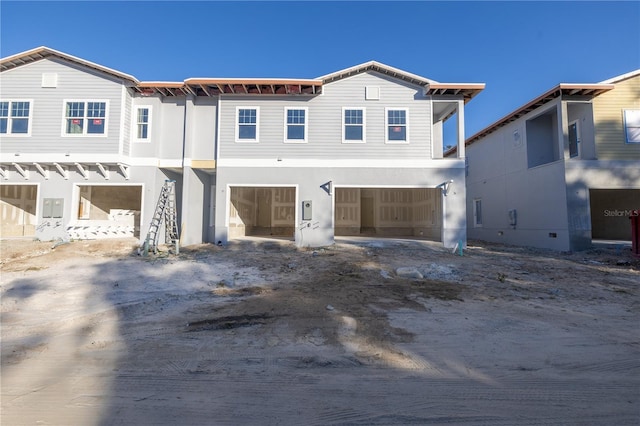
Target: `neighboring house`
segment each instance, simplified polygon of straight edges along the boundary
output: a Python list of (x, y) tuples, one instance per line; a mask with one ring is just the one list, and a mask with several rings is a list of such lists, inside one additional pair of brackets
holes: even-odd
[(295, 239), (298, 246), (319, 246), (331, 244), (335, 235), (368, 235), (421, 237), (442, 241), (447, 248), (466, 243), (464, 149), (455, 157), (443, 158), (444, 120), (456, 118), (454, 140), (464, 142), (464, 105), (484, 88), (484, 84), (440, 83), (374, 61), (314, 79), (240, 79), (192, 78), (179, 82), (140, 82), (135, 77), (44, 47), (0, 59), (0, 163), (2, 236), (31, 236), (42, 239), (69, 238), (102, 238), (133, 235), (144, 240), (162, 185), (167, 178), (176, 181), (181, 244), (224, 241), (246, 235), (280, 236)]
[[(631, 240), (631, 227), (629, 217), (634, 209), (640, 208), (640, 69), (597, 84), (560, 84), (466, 140), (467, 154), (467, 218), (469, 238), (565, 251), (590, 248), (594, 239)], [(445, 155), (456, 153), (454, 148)]]

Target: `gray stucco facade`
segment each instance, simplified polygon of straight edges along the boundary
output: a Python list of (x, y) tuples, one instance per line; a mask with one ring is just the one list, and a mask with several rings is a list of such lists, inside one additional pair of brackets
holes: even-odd
[[(640, 144), (627, 142), (622, 118), (625, 110), (640, 110), (640, 70), (596, 84), (561, 84), (468, 139), (466, 148), (468, 164), (467, 189), (467, 210), (468, 236), (472, 239), (566, 251), (583, 250), (591, 247), (594, 239), (617, 240), (631, 240), (630, 212), (640, 206)], [(608, 152), (624, 152), (614, 158)]]

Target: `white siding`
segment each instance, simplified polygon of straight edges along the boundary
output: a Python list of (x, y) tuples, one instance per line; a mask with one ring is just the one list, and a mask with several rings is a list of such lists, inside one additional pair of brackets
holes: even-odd
[[(117, 154), (119, 150), (121, 122), (122, 81), (86, 68), (82, 68), (58, 59), (45, 59), (0, 73), (1, 99), (33, 99), (32, 112), (32, 131), (30, 137), (19, 137), (3, 136), (1, 152), (42, 153), (102, 153)], [(73, 137), (62, 137), (64, 106), (64, 99), (83, 100), (108, 100), (107, 136)], [(57, 87), (42, 88), (42, 73), (57, 73)]]
[[(430, 131), (431, 113), (429, 100), (422, 95), (422, 89), (376, 73), (365, 73), (325, 85), (321, 96), (275, 96), (271, 97), (243, 96), (222, 96), (220, 103), (220, 158), (277, 158), (350, 159), (383, 159), (390, 158), (413, 159), (419, 158), (430, 159)], [(260, 108), (259, 143), (235, 143), (236, 106), (255, 106)], [(284, 107), (308, 107), (308, 142), (303, 144), (285, 144)], [(366, 108), (366, 144), (342, 144), (343, 107)], [(410, 139), (408, 144), (385, 144), (386, 125), (385, 107), (409, 108), (408, 120)], [(368, 85), (380, 87), (380, 100), (365, 100), (365, 89)]]

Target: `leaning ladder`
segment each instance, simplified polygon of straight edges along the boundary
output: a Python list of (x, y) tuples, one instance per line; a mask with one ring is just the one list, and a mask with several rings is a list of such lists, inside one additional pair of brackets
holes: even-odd
[(150, 249), (156, 254), (158, 250), (158, 242), (160, 227), (164, 222), (165, 228), (165, 242), (176, 246), (176, 254), (179, 249), (179, 238), (177, 226), (177, 215), (175, 201), (175, 180), (165, 180), (156, 207), (144, 245), (144, 250), (145, 256)]

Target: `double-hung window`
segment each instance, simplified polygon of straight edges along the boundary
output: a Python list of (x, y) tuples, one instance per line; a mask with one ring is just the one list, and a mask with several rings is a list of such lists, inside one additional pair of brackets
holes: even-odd
[(307, 122), (308, 112), (307, 108), (285, 108), (285, 118), (286, 122), (285, 135), (285, 142), (292, 143), (303, 143), (307, 142)]
[(409, 141), (408, 136), (408, 120), (407, 122), (408, 113), (407, 109), (396, 109), (386, 108), (386, 143), (406, 143)]
[(65, 101), (64, 135), (93, 135), (106, 136), (107, 105), (107, 101)]
[(137, 106), (134, 111), (134, 140), (138, 142), (150, 142), (151, 106)]
[(640, 143), (640, 110), (624, 110), (624, 125), (625, 129), (626, 143)]
[(366, 139), (365, 123), (366, 119), (365, 109), (359, 108), (343, 108), (343, 143), (364, 143)]
[(30, 135), (31, 123), (31, 101), (13, 100), (15, 101), (0, 101), (0, 134), (17, 135)]
[(258, 142), (259, 138), (259, 131), (258, 127), (259, 123), (259, 111), (258, 107), (237, 107), (236, 142)]

